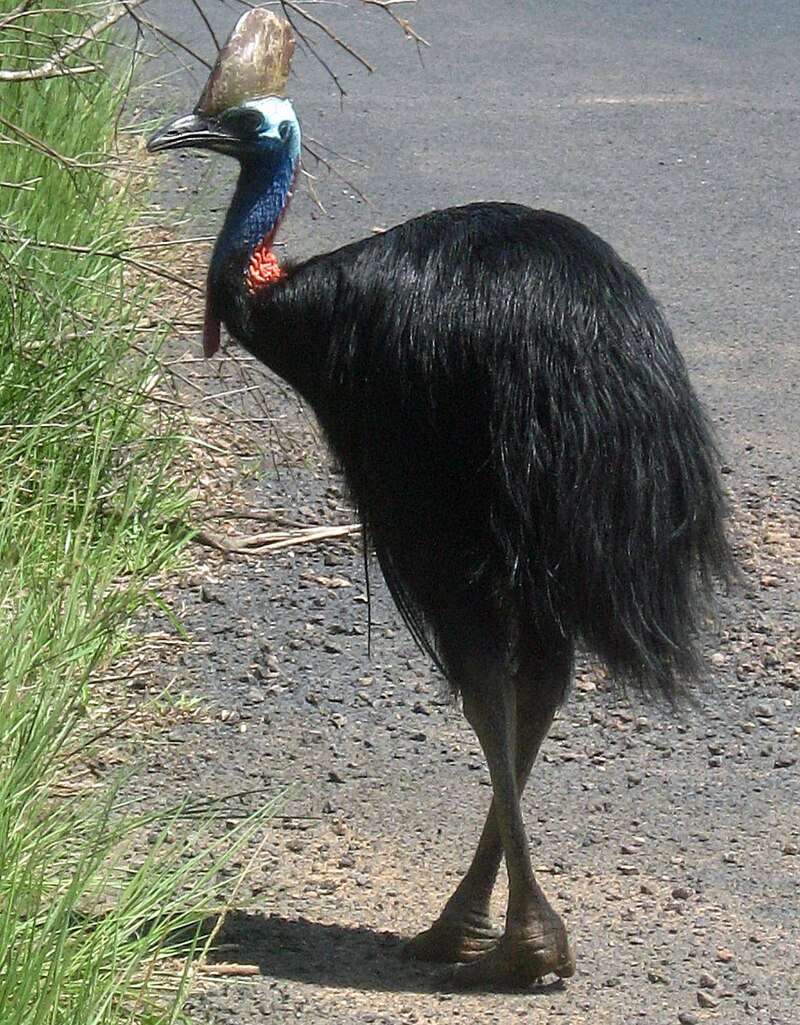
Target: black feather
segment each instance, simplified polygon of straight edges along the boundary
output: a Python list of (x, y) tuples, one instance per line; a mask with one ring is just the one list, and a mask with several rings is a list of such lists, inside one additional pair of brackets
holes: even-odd
[(305, 396), (315, 411), (341, 465), (399, 610), (417, 640), (447, 672), (447, 640), (472, 621), (514, 656), (515, 645), (553, 637), (581, 643), (601, 657), (619, 677), (671, 696), (698, 670), (696, 640), (701, 612), (716, 577), (727, 578), (731, 568), (714, 440), (667, 324), (639, 277), (599, 237), (568, 217), (512, 205), (482, 204), (436, 212), (290, 269), (286, 280), (251, 297), (241, 284), (241, 266), (234, 262), (218, 281), (213, 301), (233, 335)]

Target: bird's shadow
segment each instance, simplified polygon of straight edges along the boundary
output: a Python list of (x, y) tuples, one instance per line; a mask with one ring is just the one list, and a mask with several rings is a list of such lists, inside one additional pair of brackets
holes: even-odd
[(365, 991), (389, 991), (434, 992), (444, 987), (447, 974), (441, 967), (428, 967), (405, 961), (402, 957), (403, 942), (399, 936), (363, 927), (349, 927), (314, 922), (303, 918), (294, 919), (236, 910), (228, 914), (209, 957), (209, 963), (223, 965), (231, 962), (258, 966), (261, 975), (336, 988), (353, 988)]
[[(426, 993), (453, 992), (452, 970), (446, 966), (422, 964), (402, 958), (404, 940), (396, 934), (378, 931), (365, 927), (349, 927), (314, 922), (303, 918), (287, 919), (277, 915), (232, 911), (227, 916), (208, 959), (210, 964), (243, 964), (256, 966), (261, 975), (334, 988), (351, 988), (362, 991)], [(540, 993), (561, 986), (561, 982), (537, 988)]]

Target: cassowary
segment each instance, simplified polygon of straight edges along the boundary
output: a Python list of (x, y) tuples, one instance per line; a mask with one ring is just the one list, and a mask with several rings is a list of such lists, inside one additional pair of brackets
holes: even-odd
[[(338, 461), (396, 604), (414, 636), (444, 672), (484, 750), (494, 795), (472, 864), (435, 923), (407, 946), (411, 956), (460, 964), (455, 978), (462, 986), (523, 986), (550, 973), (569, 977), (575, 966), (565, 929), (534, 878), (519, 801), (543, 737), (568, 691), (576, 643), (596, 654), (621, 680), (673, 698), (697, 669), (695, 633), (714, 578), (726, 576), (730, 565), (714, 442), (667, 324), (639, 277), (603, 240), (569, 217), (516, 205), (483, 203), (428, 213), (379, 235), (295, 265), (278, 265), (271, 246), (297, 176), (301, 149), (300, 126), (288, 99), (252, 94), (175, 119), (149, 141), (151, 152), (190, 146), (226, 153), (240, 161), (240, 177), (210, 264), (204, 338), (208, 356), (218, 346), (220, 322), (249, 351), (294, 387), (313, 408)], [(505, 929), (499, 934), (489, 919), (489, 901), (503, 855), (510, 883)]]

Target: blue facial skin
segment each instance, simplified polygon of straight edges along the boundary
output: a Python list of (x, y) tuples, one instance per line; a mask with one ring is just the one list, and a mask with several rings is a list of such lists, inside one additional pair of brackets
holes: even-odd
[(239, 161), (241, 169), (235, 193), (214, 251), (211, 267), (212, 276), (233, 253), (252, 252), (265, 238), (273, 233), (290, 197), (300, 158), (301, 142), (300, 126), (290, 102), (274, 96), (251, 101), (222, 113), (216, 120), (225, 135), (214, 142), (212, 149), (234, 157)]
[(221, 323), (225, 323), (232, 334), (239, 337), (245, 334), (250, 308), (247, 280), (248, 268), (255, 250), (262, 245), (268, 250), (290, 197), (300, 161), (301, 145), (300, 127), (291, 102), (279, 97), (268, 96), (250, 100), (216, 114), (205, 114), (202, 110), (176, 117), (152, 136), (148, 142), (148, 151), (155, 152), (190, 147), (216, 151), (235, 158), (240, 162), (240, 173), (233, 200), (214, 249), (209, 270), (203, 337), (205, 356), (213, 355), (219, 346)]

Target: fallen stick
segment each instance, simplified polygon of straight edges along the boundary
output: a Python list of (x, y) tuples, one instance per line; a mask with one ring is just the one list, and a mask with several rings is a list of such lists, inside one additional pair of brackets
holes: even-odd
[(198, 542), (228, 554), (240, 554), (259, 555), (295, 546), (360, 534), (362, 529), (360, 523), (342, 525), (301, 528), (296, 530), (263, 532), (251, 535), (236, 535), (232, 537), (217, 535), (205, 529), (201, 529), (193, 538)]
[(247, 964), (221, 963), (219, 964), (200, 964), (197, 969), (201, 974), (216, 976), (245, 976), (249, 977), (262, 974), (259, 966), (255, 964)]

